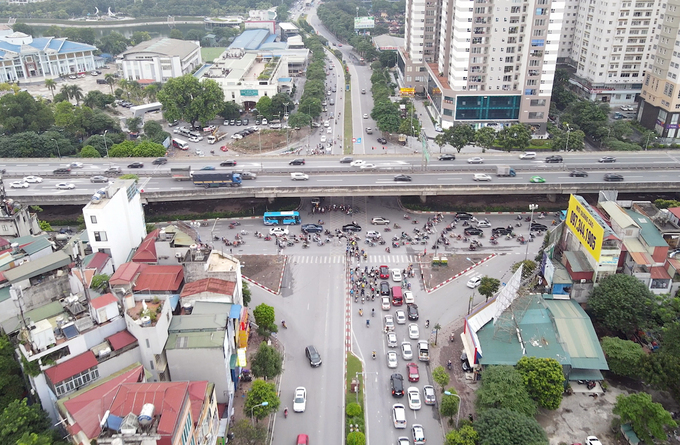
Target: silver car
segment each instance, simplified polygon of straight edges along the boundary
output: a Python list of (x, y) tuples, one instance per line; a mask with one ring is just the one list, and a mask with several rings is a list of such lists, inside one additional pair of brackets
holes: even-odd
[(397, 368), (398, 364), (398, 360), (397, 353), (394, 351), (388, 351), (386, 356), (387, 360), (387, 366), (392, 369)]
[(391, 315), (387, 315), (384, 317), (384, 321), (385, 329), (389, 331), (394, 331), (395, 325), (394, 321), (394, 317)]

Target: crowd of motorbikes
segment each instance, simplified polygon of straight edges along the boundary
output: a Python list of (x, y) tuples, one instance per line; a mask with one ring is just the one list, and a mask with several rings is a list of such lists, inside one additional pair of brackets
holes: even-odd
[[(376, 297), (380, 300), (380, 291), (379, 287), (380, 275), (380, 271), (378, 267), (372, 267), (364, 266), (363, 269), (359, 266), (350, 269), (350, 296), (354, 298), (355, 304), (361, 301), (362, 305), (368, 301), (375, 301)], [(410, 265), (402, 270), (402, 276), (401, 287), (407, 290), (411, 290), (411, 284), (407, 278), (415, 278), (415, 271), (412, 264), (408, 264)], [(363, 308), (359, 308), (359, 315), (363, 316)], [(371, 313), (373, 317), (376, 311), (373, 309)]]

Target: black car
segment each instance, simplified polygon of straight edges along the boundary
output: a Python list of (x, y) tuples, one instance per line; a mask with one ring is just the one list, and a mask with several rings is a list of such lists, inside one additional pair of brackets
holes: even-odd
[(240, 126), (242, 125), (242, 121), (240, 120), (236, 120), (235, 123), (236, 126)]
[(379, 137), (377, 140), (378, 143), (382, 144), (386, 144), (387, 142), (387, 140), (385, 138)]
[(533, 231), (547, 231), (547, 229), (548, 229), (546, 225), (538, 223), (532, 223), (530, 229)]
[(220, 163), (221, 168), (222, 167), (231, 166), (236, 166), (237, 164), (238, 163), (234, 160), (227, 160)]
[(508, 235), (512, 233), (512, 229), (504, 227), (497, 227), (492, 230), (492, 235), (495, 236), (503, 236)]
[(347, 156), (340, 159), (340, 163), (351, 163), (353, 160), (354, 159), (350, 156)]
[(309, 360), (312, 367), (317, 367), (321, 365), (322, 361), (320, 355), (316, 349), (313, 345), (311, 345), (306, 347), (305, 352), (306, 355)]
[(598, 160), (598, 162), (603, 163), (611, 163), (616, 162), (616, 158), (611, 156), (604, 156)]
[(385, 296), (389, 296), (390, 294), (390, 287), (388, 282), (386, 281), (381, 281), (380, 284), (380, 295)]
[(255, 120), (255, 124), (258, 125), (262, 124), (261, 123), (261, 119), (257, 118)]
[(347, 224), (342, 226), (342, 231), (345, 232), (361, 232), (362, 230), (361, 226), (354, 224)]
[(394, 181), (397, 182), (408, 182), (412, 181), (412, 180), (411, 176), (407, 175), (398, 175), (394, 177)]
[(404, 392), (403, 377), (400, 373), (396, 373), (391, 375), (390, 380), (391, 389), (393, 397), (404, 397)]
[(438, 157), (438, 160), (442, 161), (455, 160), (456, 158), (454, 154), (443, 154)]
[(53, 171), (53, 174), (58, 175), (63, 175), (70, 174), (71, 170), (70, 168), (66, 167), (62, 168), (58, 168)]
[(305, 233), (319, 233), (323, 232), (324, 228), (320, 225), (314, 224), (305, 224), (301, 226), (301, 230)]
[(145, 165), (141, 162), (133, 162), (126, 167), (131, 168), (143, 168), (144, 166)]
[(623, 181), (624, 179), (624, 177), (620, 174), (610, 173), (608, 173), (604, 175), (604, 180), (609, 182), (614, 181)]
[(558, 155), (554, 155), (546, 157), (545, 162), (548, 163), (559, 163), (563, 162), (563, 160), (562, 156)]
[(473, 218), (473, 215), (470, 214), (465, 212), (458, 212), (457, 214), (456, 212), (455, 218), (459, 220), (469, 220)]
[(483, 233), (483, 231), (481, 229), (473, 227), (467, 227), (464, 231), (465, 235), (469, 236), (478, 235), (482, 235)]
[(466, 357), (466, 359), (461, 361), (461, 366), (463, 371), (467, 373), (472, 372), (473, 370), (473, 369), (470, 365), (468, 360)]
[(571, 171), (569, 176), (572, 177), (588, 177), (588, 173), (586, 171), (574, 170), (575, 171)]
[(249, 123), (249, 119), (246, 118), (242, 120), (242, 124), (244, 125), (248, 125)]
[(305, 165), (305, 160), (303, 159), (299, 159), (299, 158), (298, 159), (294, 159), (288, 163), (290, 164), (288, 165)]
[(414, 321), (419, 319), (418, 305), (414, 304), (408, 304), (407, 307), (407, 315), (409, 320), (413, 320)]
[(154, 165), (162, 165), (167, 164), (168, 161), (166, 157), (161, 157), (156, 159), (151, 163)]

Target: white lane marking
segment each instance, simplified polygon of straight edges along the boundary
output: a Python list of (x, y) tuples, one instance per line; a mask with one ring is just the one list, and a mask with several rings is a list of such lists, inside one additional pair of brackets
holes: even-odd
[(316, 181), (321, 182), (343, 182), (343, 180), (341, 179), (319, 179)]
[(452, 177), (443, 177), (439, 178), (436, 178), (436, 180), (461, 180), (464, 178)]

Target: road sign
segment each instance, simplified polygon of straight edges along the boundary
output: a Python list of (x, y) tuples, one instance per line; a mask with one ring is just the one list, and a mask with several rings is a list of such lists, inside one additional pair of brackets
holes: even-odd
[(352, 142), (355, 143), (356, 143), (356, 138), (352, 138)]
[(361, 142), (361, 138), (356, 138), (357, 143), (360, 144)]

